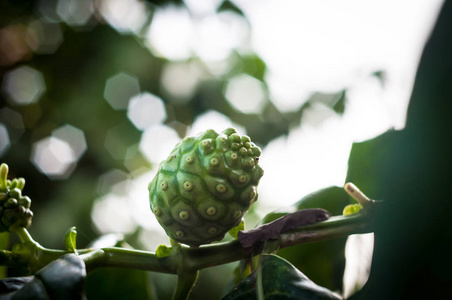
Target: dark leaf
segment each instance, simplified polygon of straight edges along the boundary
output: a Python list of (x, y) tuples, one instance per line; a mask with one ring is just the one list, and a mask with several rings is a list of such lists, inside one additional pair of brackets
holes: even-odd
[[(316, 299), (342, 299), (329, 290), (316, 284), (307, 277), (287, 261), (275, 255), (263, 255), (261, 263), (262, 288), (265, 299), (297, 299), (301, 300)], [(256, 299), (257, 280), (258, 272), (255, 271), (240, 283), (223, 298), (223, 300)]]
[(84, 262), (74, 254), (68, 254), (54, 261), (39, 271), (34, 276), (10, 278), (0, 281), (0, 299), (71, 299), (75, 300), (80, 299), (85, 299), (84, 290), (84, 282), (86, 275)]
[(27, 276), (23, 277), (14, 277), (6, 278), (2, 280), (0, 280), (0, 295), (3, 295), (20, 289), (26, 284), (30, 282), (34, 279), (34, 276)]
[[(392, 145), (379, 144), (385, 148), (372, 148), (365, 154), (372, 163), (373, 169), (366, 173), (364, 181), (372, 188), (372, 193), (358, 185), (369, 197), (374, 197), (373, 192), (385, 202), (384, 212), (376, 223), (375, 230), (375, 247), (370, 277), (365, 289), (355, 299), (442, 299), (450, 297), (451, 270), (450, 247), (450, 220), (452, 187), (451, 183), (452, 147), (452, 84), (452, 1), (444, 1), (437, 21), (423, 52), (416, 76), (407, 116), (406, 128), (394, 136)], [(354, 178), (359, 178), (359, 174), (354, 173)], [(358, 167), (357, 160), (354, 167)]]
[(11, 293), (1, 299), (10, 299), (17, 300), (15, 299), (26, 300), (38, 300), (61, 299), (65, 299), (64, 296), (59, 298), (55, 295), (53, 295), (57, 297), (50, 298), (42, 281), (35, 277), (32, 281), (25, 285), (19, 290), (17, 292)]
[(74, 254), (68, 254), (51, 263), (36, 273), (36, 278), (41, 280), (50, 298), (55, 299), (84, 299), (84, 283), (86, 276), (85, 264), (79, 257)]
[(346, 182), (353, 182), (361, 190), (372, 199), (382, 199), (383, 196), (381, 192), (383, 190), (376, 179), (384, 177), (387, 168), (383, 162), (389, 157), (399, 142), (402, 132), (391, 130), (373, 139), (358, 143), (353, 144), (348, 163), (349, 167)]

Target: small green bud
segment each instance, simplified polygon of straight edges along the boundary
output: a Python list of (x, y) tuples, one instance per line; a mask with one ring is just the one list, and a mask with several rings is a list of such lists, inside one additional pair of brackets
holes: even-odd
[(69, 228), (65, 235), (64, 240), (64, 244), (66, 248), (69, 252), (74, 253), (76, 252), (76, 238), (77, 234), (76, 227), (73, 227)]
[(347, 216), (352, 215), (357, 213), (363, 209), (363, 206), (360, 204), (349, 204), (351, 205), (347, 205), (343, 210), (343, 216)]
[(162, 244), (158, 246), (155, 253), (158, 259), (159, 258), (163, 258), (169, 256), (171, 253), (171, 247), (167, 247), (167, 246)]
[(9, 169), (7, 164), (3, 163), (2, 163), (0, 167), (0, 191), (5, 192), (7, 191), (7, 176)]

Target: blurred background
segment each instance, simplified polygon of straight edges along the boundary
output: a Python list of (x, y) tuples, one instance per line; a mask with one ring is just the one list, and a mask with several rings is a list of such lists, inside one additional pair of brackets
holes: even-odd
[[(329, 186), (343, 186), (347, 173), (347, 164), (352, 144), (373, 138), (392, 128), (403, 129), (416, 69), (422, 50), (443, 1), (338, 1), (214, 0), (141, 1), (137, 0), (43, 0), (39, 1), (0, 1), (0, 161), (9, 164), (11, 177), (26, 177), (25, 195), (32, 197), (33, 224), (29, 232), (45, 247), (62, 248), (64, 232), (73, 225), (77, 227), (79, 248), (85, 247), (102, 235), (103, 241), (123, 239), (136, 248), (154, 250), (160, 244), (170, 243), (149, 209), (147, 185), (153, 177), (160, 162), (181, 138), (211, 128), (220, 131), (231, 126), (250, 137), (263, 151), (261, 164), (265, 171), (259, 187), (259, 199), (246, 220), (247, 228), (251, 228), (269, 212), (294, 203), (310, 193)], [(110, 292), (132, 298), (164, 298), (171, 294), (175, 277), (138, 271), (109, 269), (95, 272), (87, 285), (88, 296), (109, 298)], [(231, 285), (231, 273), (235, 265), (218, 267), (228, 271), (221, 273), (215, 268), (203, 271), (196, 290), (207, 289), (215, 300)], [(318, 269), (306, 267), (307, 275), (330, 289), (341, 290), (344, 265), (343, 240), (339, 273), (327, 266), (331, 281)]]

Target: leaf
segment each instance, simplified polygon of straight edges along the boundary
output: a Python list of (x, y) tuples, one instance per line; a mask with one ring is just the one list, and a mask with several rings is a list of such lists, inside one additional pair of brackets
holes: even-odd
[(84, 261), (74, 254), (68, 254), (51, 263), (36, 273), (35, 279), (40, 279), (45, 288), (47, 293), (51, 299), (84, 299), (84, 283), (86, 276), (85, 264)]
[(20, 289), (34, 279), (34, 276), (25, 276), (23, 277), (11, 277), (0, 280), (0, 298), (5, 294), (16, 291)]
[(65, 299), (74, 300), (85, 299), (84, 290), (84, 283), (86, 276), (85, 264), (79, 257), (74, 254), (67, 254), (56, 260), (51, 263), (37, 272), (35, 276), (9, 278), (1, 281), (0, 286), (0, 295), (2, 299), (23, 299), (27, 300), (44, 299)]
[(239, 225), (234, 227), (230, 230), (229, 229), (229, 233), (234, 239), (238, 239), (238, 235), (239, 231), (241, 231), (245, 230), (245, 222), (243, 218)]
[(344, 115), (343, 114), (345, 110), (346, 92), (345, 90), (340, 93), (339, 97), (336, 101), (332, 107), (335, 112), (340, 115)]
[(64, 244), (66, 248), (69, 252), (75, 253), (76, 251), (76, 240), (77, 234), (76, 227), (73, 227), (69, 228), (65, 235), (64, 242)]
[(230, 11), (237, 14), (241, 16), (244, 16), (244, 14), (242, 10), (236, 5), (232, 2), (228, 0), (224, 0), (220, 6), (218, 7), (217, 12)]
[[(265, 299), (297, 299), (301, 300), (316, 299), (320, 300), (325, 299), (342, 299), (328, 289), (317, 285), (287, 261), (275, 255), (263, 255), (261, 263), (262, 288), (263, 294)], [(258, 273), (255, 271), (240, 283), (223, 298), (223, 300), (242, 299), (257, 299), (256, 293), (258, 281), (257, 279)]]
[(351, 203), (350, 197), (347, 194), (342, 187), (334, 186), (328, 187), (307, 195), (295, 204), (295, 206), (298, 210), (300, 209), (313, 208), (322, 208), (328, 211), (333, 215), (338, 215), (342, 214), (343, 207)]
[(253, 54), (249, 54), (241, 56), (242, 62), (242, 72), (250, 75), (254, 77), (259, 80), (264, 81), (265, 74), (267, 68), (265, 63), (264, 60), (257, 55)]

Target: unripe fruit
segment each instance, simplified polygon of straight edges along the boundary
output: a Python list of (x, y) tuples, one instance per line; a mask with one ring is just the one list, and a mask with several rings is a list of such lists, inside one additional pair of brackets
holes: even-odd
[(188, 245), (195, 246), (221, 240), (230, 229), (240, 224), (242, 217), (258, 198), (257, 187), (259, 181), (263, 174), (263, 170), (259, 165), (259, 157), (262, 151), (246, 136), (241, 136), (231, 127), (219, 134), (212, 130), (208, 130), (194, 137), (187, 137), (177, 144), (167, 159), (160, 164), (157, 174), (149, 185), (151, 209), (158, 221), (165, 230), (168, 236), (177, 241)]
[(25, 184), (25, 180), (21, 178), (11, 180), (7, 180), (8, 168), (7, 164), (1, 164), (0, 169), (0, 232), (9, 231), (18, 227), (23, 227), (27, 228), (31, 225), (31, 221), (33, 214), (31, 210), (30, 211), (31, 202), (30, 198), (21, 194)]

